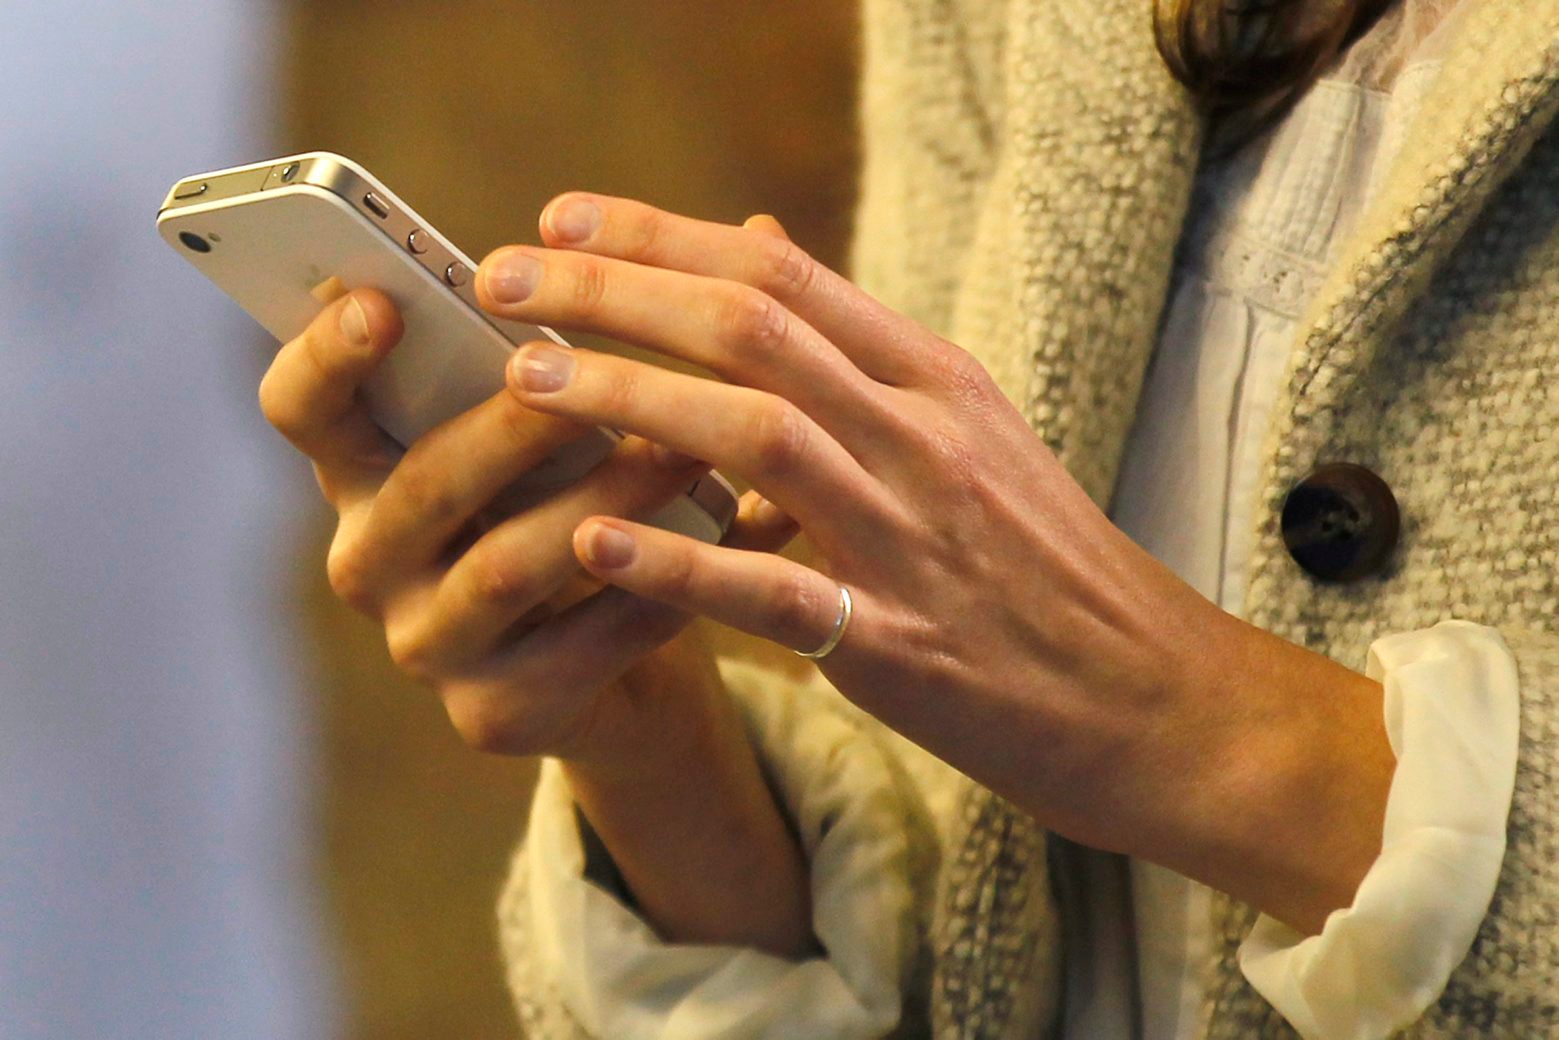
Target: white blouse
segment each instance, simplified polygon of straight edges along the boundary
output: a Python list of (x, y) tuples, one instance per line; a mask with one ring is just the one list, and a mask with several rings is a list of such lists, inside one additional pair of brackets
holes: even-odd
[[(1254, 526), (1262, 443), (1304, 310), (1342, 239), (1385, 169), (1454, 29), (1450, 0), (1405, 0), (1360, 41), (1273, 131), (1201, 173), (1159, 343), (1124, 460), (1113, 519), (1128, 533), (1224, 610), (1240, 611)], [(915, 881), (891, 778), (846, 719), (789, 690), (744, 704), (757, 748), (809, 856), (816, 931), (829, 957), (798, 965), (751, 949), (667, 944), (604, 887), (593, 883), (566, 784), (555, 762), (545, 764), (521, 861), (528, 873), (533, 958), (591, 1034), (613, 1038), (869, 1038), (882, 1036), (897, 1018), (908, 973)], [(1399, 762), (1388, 801), (1382, 854), (1360, 887), (1354, 907), (1332, 914), (1321, 936), (1306, 940), (1264, 917), (1239, 954), (1244, 974), (1305, 1037), (1332, 1040), (1381, 1038), (1423, 1014), (1469, 949), (1497, 881), (1515, 769), (1519, 697), (1513, 659), (1494, 630), (1450, 620), (1423, 632), (1385, 634), (1371, 647), (1368, 674), (1384, 683), (1386, 728)], [(1085, 856), (1075, 890), (1093, 904), (1067, 956), (1067, 1040), (1140, 1036), (1148, 1040), (1191, 1040), (1199, 1030), (1205, 991), (1198, 970), (1210, 960), (1212, 939), (1207, 889), (1149, 863), (1131, 863), (1131, 919), (1109, 904), (1111, 859)], [(734, 686), (755, 685), (747, 665), (725, 669)]]

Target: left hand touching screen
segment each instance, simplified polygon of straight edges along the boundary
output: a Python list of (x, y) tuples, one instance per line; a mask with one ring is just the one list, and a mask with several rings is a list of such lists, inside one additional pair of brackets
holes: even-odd
[(602, 582), (808, 653), (840, 635), (842, 585), (852, 602), (848, 623), (820, 666), (841, 692), (891, 726), (1073, 839), (1153, 860), (1242, 898), (1302, 930), (1317, 931), (1328, 912), (1346, 905), (1377, 852), (1393, 760), (1382, 723), (1379, 685), (1350, 669), (1247, 625), (1210, 604), (1112, 526), (970, 354), (884, 306), (809, 257), (762, 220), (741, 228), (691, 220), (627, 200), (576, 193), (556, 199), (541, 216), (544, 248), (506, 246), (484, 260), (477, 279), (482, 306), (501, 317), (604, 334), (714, 371), (724, 382), (685, 375), (617, 356), (531, 343), (514, 357), (508, 389), (524, 406), (563, 420), (614, 426), (741, 476), (808, 535), (823, 563), (817, 570), (752, 547), (711, 546), (607, 514), (582, 518), (572, 533), (577, 561)]

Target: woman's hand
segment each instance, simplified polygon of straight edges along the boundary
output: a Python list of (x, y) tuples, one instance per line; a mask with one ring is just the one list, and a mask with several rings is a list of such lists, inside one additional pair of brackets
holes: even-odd
[[(585, 433), (578, 423), (533, 411), (506, 391), (425, 435), (403, 453), (369, 418), (357, 391), (400, 337), (400, 319), (388, 298), (366, 289), (332, 303), (301, 337), (284, 346), (261, 384), (260, 399), (266, 417), (313, 462), (322, 491), (341, 517), (328, 559), (331, 584), (341, 598), (382, 623), (398, 667), (436, 689), (455, 727), (469, 743), (486, 751), (560, 756), (582, 808), (601, 834), (648, 919), (671, 939), (757, 945), (785, 956), (812, 949), (805, 863), (770, 794), (707, 650), (696, 639), (673, 639), (690, 618), (685, 612), (601, 585), (582, 573), (569, 545), (572, 533), (585, 517), (649, 515), (687, 488), (704, 466), (631, 436), (578, 483), (516, 516), (494, 519), (487, 515), (494, 498), (554, 450)], [(780, 544), (794, 532), (785, 517), (754, 516), (755, 497), (747, 497), (729, 537), (736, 544), (761, 548)]]
[(584, 434), (580, 424), (538, 413), (504, 392), (424, 436), (405, 453), (370, 419), (357, 391), (400, 337), (400, 318), (386, 296), (365, 289), (334, 302), (300, 337), (284, 346), (260, 386), (261, 406), (270, 422), (313, 461), (319, 486), (340, 517), (327, 564), (332, 587), (348, 604), (383, 623), (391, 656), (403, 671), (437, 688), (455, 726), (468, 742), (490, 751), (584, 755), (602, 700), (597, 696), (633, 662), (677, 633), (688, 616), (617, 590), (593, 597), (569, 548), (570, 533), (589, 514), (642, 515), (670, 500), (696, 478), (700, 465), (684, 457), (665, 462), (646, 440), (630, 437), (588, 477), (542, 505), (494, 525), (484, 514), (494, 498), (555, 449)]
[(547, 249), (505, 247), (483, 261), (477, 284), (485, 308), (504, 317), (600, 332), (712, 370), (724, 383), (675, 373), (615, 356), (529, 345), (510, 368), (511, 391), (528, 406), (565, 419), (614, 425), (742, 476), (811, 537), (827, 574), (770, 554), (715, 547), (605, 516), (575, 529), (578, 559), (602, 581), (805, 651), (819, 647), (834, 627), (842, 582), (854, 596), (854, 614), (842, 642), (821, 665), (842, 692), (910, 738), (1017, 802), (1049, 827), (1082, 841), (1147, 857), (1235, 893), (1304, 928), (1346, 902), (1377, 850), (1390, 761), (1375, 684), (1336, 664), (1240, 623), (1197, 595), (1110, 524), (969, 354), (883, 306), (779, 236), (676, 217), (630, 201), (577, 194), (556, 199), (541, 219)]

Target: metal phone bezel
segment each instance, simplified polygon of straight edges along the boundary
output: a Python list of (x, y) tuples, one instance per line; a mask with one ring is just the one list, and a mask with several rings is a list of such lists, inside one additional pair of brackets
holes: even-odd
[[(345, 202), (471, 307), (483, 320), (516, 346), (525, 340), (524, 329), (535, 328), (557, 344), (569, 346), (552, 328), (503, 322), (482, 311), (471, 282), (477, 265), (362, 167), (340, 156), (327, 153), (305, 153), (183, 179), (170, 190), (158, 214), (159, 219), (172, 211), (231, 200), (279, 189), (306, 186), (328, 191)], [(411, 235), (420, 233), (419, 245), (426, 244), (420, 252), (411, 248)], [(372, 196), (382, 211), (365, 201)]]

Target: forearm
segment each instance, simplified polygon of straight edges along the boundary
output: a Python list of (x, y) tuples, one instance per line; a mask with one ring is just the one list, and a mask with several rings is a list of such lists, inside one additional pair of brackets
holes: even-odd
[[(1088, 609), (1069, 616), (1053, 612), (1045, 636), (1064, 647), (1042, 645), (1027, 685), (1021, 672), (995, 690), (974, 728), (930, 734), (956, 744), (944, 756), (1060, 834), (1075, 840), (1157, 863), (1246, 901), (1303, 932), (1318, 932), (1328, 913), (1346, 906), (1379, 852), (1385, 804), (1395, 762), (1386, 734), (1380, 686), (1366, 676), (1222, 612), (1150, 560), (1119, 583), (1093, 582), (1076, 596)], [(1069, 659), (1066, 646), (1088, 648)]]
[(1329, 913), (1350, 905), (1360, 882), (1380, 853), (1386, 801), (1396, 762), (1386, 736), (1381, 684), (1324, 657), (1230, 618), (1227, 641), (1213, 645), (1207, 659), (1217, 665), (1203, 681), (1217, 684), (1228, 704), (1264, 705), (1268, 714), (1248, 721), (1241, 739), (1223, 749), (1223, 760), (1199, 775), (1214, 778), (1181, 803), (1193, 809), (1177, 819), (1181, 844), (1164, 855), (1176, 869), (1237, 897), (1306, 934), (1317, 934)]
[[(727, 696), (712, 660), (686, 635), (636, 667), (625, 680), (635, 712), (643, 712), (642, 724), (625, 724), (611, 742), (634, 745), (585, 761), (565, 761), (564, 771), (580, 809), (606, 846), (646, 920), (668, 941), (753, 946), (781, 956), (800, 958), (814, 951), (806, 860), (763, 776), (734, 705)], [(690, 667), (687, 655), (702, 655), (701, 667)], [(665, 711), (675, 716), (670, 721), (652, 722)], [(686, 688), (689, 674), (700, 676), (693, 688)], [(671, 667), (671, 655), (683, 655), (677, 667)]]

